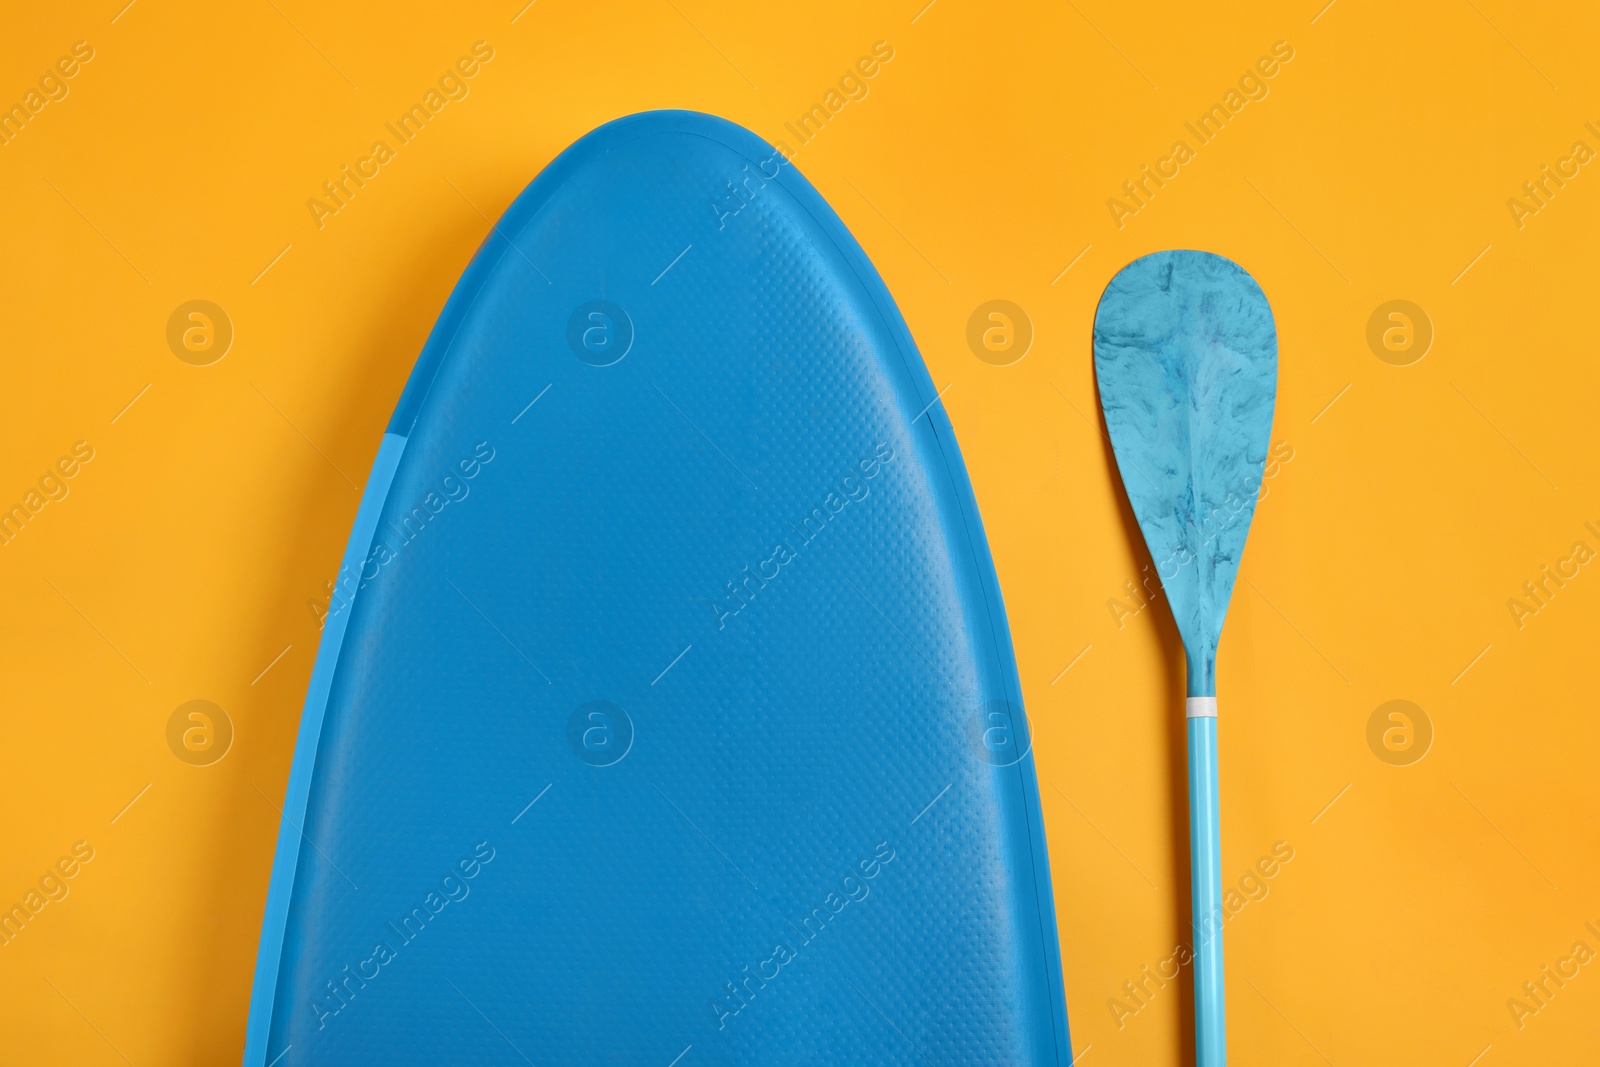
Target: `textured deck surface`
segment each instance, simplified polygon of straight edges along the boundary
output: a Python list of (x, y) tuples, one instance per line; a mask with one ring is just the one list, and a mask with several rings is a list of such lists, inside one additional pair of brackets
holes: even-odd
[(607, 126), (564, 153), (506, 214), (451, 299), (398, 408), (365, 501), (314, 679), (286, 807), (291, 821), (278, 851), (246, 1062), (456, 1062), (563, 1064), (1059, 1064), (1071, 1059), (1033, 767), (1004, 612), (962, 462), (914, 346), (871, 265), (811, 187), (753, 135), (706, 116), (657, 112)]

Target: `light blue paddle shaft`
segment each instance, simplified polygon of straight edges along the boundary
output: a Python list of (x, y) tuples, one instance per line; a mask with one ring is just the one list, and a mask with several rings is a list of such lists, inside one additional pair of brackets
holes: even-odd
[(1277, 342), (1272, 312), (1258, 285), (1241, 267), (1222, 257), (1197, 251), (1168, 251), (1145, 256), (1124, 268), (1110, 283), (1097, 309), (1094, 340), (1096, 372), (1103, 410), (1122, 480), (1163, 585), (1185, 647), (1190, 705), (1188, 726), (1197, 1049), (1198, 1067), (1223, 1067), (1226, 1057), (1220, 897), (1220, 846), (1215, 698), (1216, 651), (1265, 466), (1276, 390)]
[(1203, 1067), (1225, 1064), (1226, 1058), (1223, 965), (1223, 948), (1220, 934), (1221, 914), (1220, 835), (1217, 746), (1217, 718), (1209, 716), (1188, 718), (1191, 857), (1191, 887), (1194, 934), (1197, 1062)]

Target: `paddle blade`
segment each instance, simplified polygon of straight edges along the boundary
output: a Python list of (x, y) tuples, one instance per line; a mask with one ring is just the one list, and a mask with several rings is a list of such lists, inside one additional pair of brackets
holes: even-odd
[(1102, 407), (1124, 486), (1159, 574), (1188, 654), (1190, 695), (1215, 695), (1215, 653), (1264, 472), (1276, 393), (1277, 339), (1271, 308), (1257, 283), (1236, 263), (1211, 253), (1182, 250), (1149, 254), (1127, 265), (1112, 280), (1099, 302), (1094, 329), (1095, 367)]

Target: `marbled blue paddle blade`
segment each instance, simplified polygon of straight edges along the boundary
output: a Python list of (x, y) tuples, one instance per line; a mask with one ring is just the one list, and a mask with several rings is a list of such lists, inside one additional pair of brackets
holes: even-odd
[(1214, 696), (1216, 650), (1264, 471), (1276, 394), (1277, 339), (1273, 315), (1262, 290), (1246, 271), (1228, 259), (1206, 252), (1177, 250), (1143, 256), (1117, 273), (1100, 300), (1094, 327), (1095, 368), (1103, 410), (1123, 482), (1172, 609), (1187, 653), (1190, 696)]

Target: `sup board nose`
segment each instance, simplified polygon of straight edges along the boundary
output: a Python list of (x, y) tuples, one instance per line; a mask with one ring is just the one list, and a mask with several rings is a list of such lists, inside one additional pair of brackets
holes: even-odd
[(613, 122), (577, 142), (548, 167), (496, 224), (448, 302), (395, 411), (357, 515), (304, 709), (263, 927), (245, 1057), (247, 1067), (365, 1062), (585, 1064), (1069, 1064), (1071, 1056), (1031, 744), (998, 583), (956, 440), (904, 322), (871, 264), (828, 205), (781, 154), (746, 130), (701, 114), (658, 111)]

